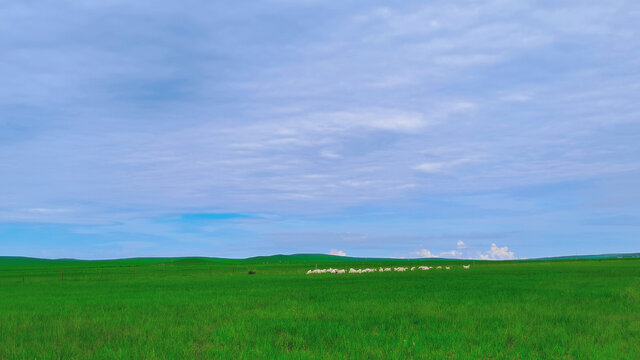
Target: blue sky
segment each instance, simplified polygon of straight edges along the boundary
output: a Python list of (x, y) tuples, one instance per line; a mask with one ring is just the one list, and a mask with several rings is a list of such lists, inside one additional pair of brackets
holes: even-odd
[(109, 258), (140, 256), (203, 256), (242, 257), (280, 253), (333, 253), (354, 256), (422, 257), (431, 256), (501, 259), (577, 254), (640, 251), (640, 3), (629, 1), (573, 1), (551, 2), (507, 1), (277, 1), (228, 2), (87, 0), (3, 2), (0, 9), (0, 254), (42, 257)]

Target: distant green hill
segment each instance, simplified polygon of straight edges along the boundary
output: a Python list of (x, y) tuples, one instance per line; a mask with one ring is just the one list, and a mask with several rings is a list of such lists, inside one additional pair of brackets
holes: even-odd
[(628, 258), (635, 258), (640, 257), (640, 253), (613, 253), (609, 254), (584, 255), (563, 256), (553, 257), (547, 257), (531, 259), (532, 260), (566, 260), (577, 259), (575, 260), (584, 259), (610, 259), (621, 258), (619, 259)]
[(244, 260), (250, 263), (300, 263), (323, 262), (350, 262), (355, 261), (359, 262), (366, 261), (394, 261), (417, 260), (415, 259), (404, 259), (382, 258), (369, 258), (353, 257), (319, 254), (294, 254), (290, 255), (277, 254), (277, 255), (252, 257)]
[[(76, 266), (85, 266), (89, 263), (96, 266), (123, 266), (140, 265), (167, 264), (178, 266), (191, 266), (207, 264), (269, 264), (298, 263), (355, 262), (378, 262), (427, 260), (432, 261), (471, 261), (467, 259), (416, 258), (408, 259), (384, 258), (369, 258), (338, 256), (322, 254), (293, 254), (289, 255), (277, 254), (278, 255), (249, 257), (245, 259), (218, 258), (204, 257), (149, 258), (135, 258), (104, 260), (51, 259), (45, 259), (26, 257), (0, 256), (0, 266), (20, 266), (24, 267), (57, 266), (71, 267)], [(638, 258), (640, 253), (628, 253), (622, 254), (616, 253), (614, 254), (582, 255), (537, 258), (528, 260), (570, 260), (593, 259)]]
[(164, 264), (178, 266), (195, 266), (209, 264), (306, 264), (334, 262), (338, 263), (359, 262), (388, 262), (425, 260), (434, 261), (440, 261), (444, 260), (453, 261), (457, 261), (454, 259), (442, 259), (436, 258), (414, 259), (374, 258), (347, 257), (322, 254), (293, 254), (289, 255), (277, 254), (278, 255), (252, 257), (244, 259), (197, 257), (155, 258), (133, 258), (102, 260), (49, 259), (45, 259), (25, 257), (4, 257), (0, 256), (0, 266), (23, 267), (31, 268), (36, 267), (43, 267), (62, 266), (66, 267), (85, 266), (114, 267), (123, 266)]

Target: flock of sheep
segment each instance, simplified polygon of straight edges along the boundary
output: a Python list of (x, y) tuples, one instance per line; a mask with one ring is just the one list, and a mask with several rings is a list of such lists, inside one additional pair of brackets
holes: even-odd
[[(357, 273), (386, 272), (396, 271), (397, 272), (403, 272), (408, 270), (413, 271), (417, 269), (424, 271), (434, 269), (435, 267), (424, 266), (412, 267), (397, 267), (391, 268), (391, 267), (375, 269), (375, 268), (356, 269), (350, 268), (348, 273), (352, 274)], [(347, 271), (344, 269), (337, 269), (329, 268), (327, 269), (320, 269), (308, 270), (306, 273), (307, 275), (312, 274), (321, 274), (325, 273), (340, 274), (345, 274)], [(470, 265), (462, 265), (463, 269), (470, 269)], [(437, 266), (435, 269), (439, 270), (444, 268), (441, 266)], [(449, 266), (445, 266), (444, 269), (449, 270), (452, 268)]]

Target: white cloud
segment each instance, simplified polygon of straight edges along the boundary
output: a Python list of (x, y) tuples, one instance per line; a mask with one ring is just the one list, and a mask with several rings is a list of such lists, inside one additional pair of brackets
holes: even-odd
[(318, 113), (310, 116), (309, 121), (300, 125), (322, 132), (347, 131), (357, 128), (388, 131), (395, 132), (409, 132), (421, 129), (428, 124), (423, 118), (422, 114), (388, 109), (362, 109), (351, 111), (342, 111), (330, 113)]
[(485, 253), (482, 253), (478, 256), (483, 260), (510, 260), (515, 258), (514, 252), (509, 250), (507, 246), (502, 247), (498, 247), (495, 243), (492, 243), (489, 251)]
[(461, 240), (460, 239), (457, 243), (457, 248), (459, 249), (463, 249), (467, 247), (467, 245)]
[(329, 255), (340, 256), (346, 256), (346, 253), (344, 251), (335, 249), (331, 249), (329, 253)]
[(500, 98), (501, 101), (508, 102), (525, 102), (531, 100), (531, 96), (525, 94), (521, 94), (515, 93), (513, 94), (508, 94), (501, 97)]
[(415, 166), (412, 168), (415, 170), (428, 173), (436, 173), (441, 171), (446, 167), (446, 163), (434, 162), (426, 162)]
[(422, 128), (426, 125), (421, 116), (417, 115), (411, 115), (399, 114), (391, 116), (381, 117), (373, 121), (368, 123), (368, 126), (383, 130), (396, 131), (409, 131)]
[(476, 162), (480, 160), (477, 156), (473, 157), (465, 157), (457, 159), (445, 161), (435, 162), (425, 162), (417, 165), (413, 167), (413, 169), (419, 171), (427, 173), (436, 173), (444, 171), (452, 168), (459, 165), (472, 162)]
[(421, 249), (413, 253), (416, 255), (423, 258), (433, 258), (437, 257), (437, 256), (427, 249)]
[[(319, 146), (323, 147), (342, 143), (356, 132), (360, 135), (382, 132), (393, 134), (405, 134), (418, 133), (430, 123), (424, 117), (446, 117), (446, 115), (457, 111), (448, 107), (444, 110), (438, 109), (429, 114), (392, 108), (351, 108), (340, 111), (326, 112), (321, 111), (302, 114), (295, 114), (284, 116), (278, 114), (269, 120), (219, 129), (217, 126), (214, 131), (206, 129), (192, 129), (200, 134), (209, 133), (215, 137), (221, 130), (229, 138), (220, 141), (225, 142), (229, 141), (228, 146), (236, 150), (255, 151), (294, 149), (299, 149)], [(322, 147), (318, 152), (319, 156), (326, 158), (341, 158), (342, 154)]]
[(441, 252), (440, 255), (442, 257), (460, 257), (462, 254), (462, 252), (455, 250), (451, 250), (449, 251)]
[(319, 156), (324, 158), (331, 159), (335, 159), (343, 157), (339, 154), (335, 152), (328, 150), (322, 150), (321, 152), (320, 150)]
[(59, 208), (31, 208), (27, 210), (27, 212), (35, 214), (53, 214), (70, 212), (70, 210), (69, 209)]

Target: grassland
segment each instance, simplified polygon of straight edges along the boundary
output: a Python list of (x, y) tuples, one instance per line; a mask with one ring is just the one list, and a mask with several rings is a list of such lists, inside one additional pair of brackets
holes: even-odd
[[(640, 259), (473, 262), (470, 270), (463, 270), (460, 262), (448, 261), (393, 262), (386, 260), (343, 259), (325, 256), (281, 256), (238, 260), (195, 258), (173, 259), (138, 259), (105, 261), (43, 260), (20, 258), (0, 258), (0, 359), (145, 359), (150, 358), (243, 359), (278, 358), (345, 359), (640, 359)], [(393, 273), (304, 275), (307, 269), (318, 267), (338, 267), (389, 266), (397, 263), (451, 265), (454, 269)]]

